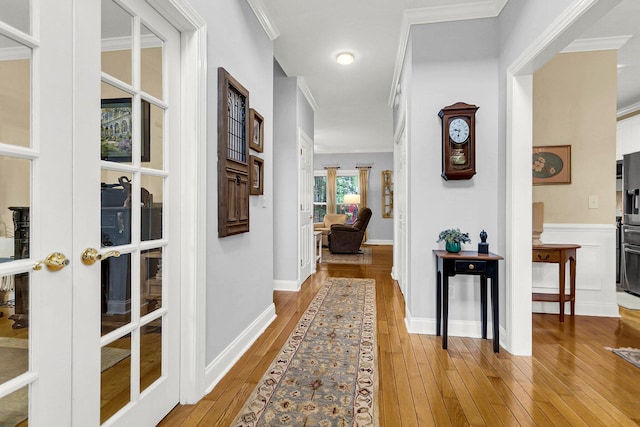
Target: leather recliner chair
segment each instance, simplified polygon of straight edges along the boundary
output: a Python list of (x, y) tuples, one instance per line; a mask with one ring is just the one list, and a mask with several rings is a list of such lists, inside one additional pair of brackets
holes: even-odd
[(363, 208), (359, 213), (356, 221), (353, 225), (337, 224), (332, 225), (328, 237), (329, 249), (331, 253), (358, 253), (360, 250), (360, 246), (364, 237), (367, 226), (372, 215), (371, 209), (367, 208)]

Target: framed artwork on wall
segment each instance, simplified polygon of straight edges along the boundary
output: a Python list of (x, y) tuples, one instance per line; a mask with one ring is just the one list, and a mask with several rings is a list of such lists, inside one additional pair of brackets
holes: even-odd
[(264, 189), (264, 160), (256, 156), (250, 155), (250, 195), (263, 195)]
[[(131, 98), (116, 98), (114, 99), (101, 99), (101, 160), (117, 162), (132, 162), (132, 102)], [(141, 104), (141, 162), (150, 162), (150, 103), (142, 99)]]
[(532, 148), (532, 177), (534, 185), (555, 184), (571, 184), (571, 145), (563, 145), (561, 146), (537, 146)]
[(250, 148), (258, 152), (263, 152), (264, 146), (264, 120), (262, 116), (254, 109), (250, 109), (250, 130), (249, 128), (250, 133), (249, 138), (250, 144)]
[(220, 67), (218, 73), (218, 237), (226, 237), (232, 235), (249, 232), (249, 201), (250, 191), (249, 144), (248, 137), (250, 133), (249, 118), (249, 91), (227, 72), (224, 68)]
[(382, 170), (382, 209), (383, 207), (382, 216), (384, 218), (393, 218), (393, 187), (392, 170)]

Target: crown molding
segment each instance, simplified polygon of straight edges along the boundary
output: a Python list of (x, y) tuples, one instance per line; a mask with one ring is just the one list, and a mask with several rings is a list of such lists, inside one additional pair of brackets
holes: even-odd
[(416, 25), (456, 21), (497, 17), (505, 6), (508, 0), (486, 0), (478, 2), (454, 5), (438, 6), (414, 9), (408, 9), (404, 11), (401, 24), (399, 45), (397, 51), (394, 71), (388, 105), (393, 107), (397, 91), (396, 87), (398, 83), (402, 68), (409, 38), (411, 26)]
[(304, 78), (305, 77), (297, 76), (297, 86), (309, 103), (314, 112), (316, 112), (318, 108), (318, 104), (313, 96), (311, 91)]
[(196, 31), (200, 29), (206, 29), (207, 23), (186, 0), (145, 0), (148, 2), (176, 27), (182, 31)]
[(624, 107), (618, 110), (616, 115), (618, 119), (619, 119), (624, 116), (633, 115), (636, 113), (640, 112), (640, 102), (633, 104), (626, 107)]
[(419, 24), (425, 24), (485, 18), (492, 18), (498, 16), (507, 2), (507, 0), (486, 0), (477, 2), (453, 5), (435, 6), (431, 7), (405, 10), (404, 13), (408, 18), (410, 25)]
[(251, 8), (258, 20), (262, 26), (265, 32), (272, 42), (280, 36), (280, 32), (271, 18), (264, 4), (263, 0), (247, 0), (247, 2)]
[(597, 38), (581, 39), (577, 39), (565, 47), (560, 53), (586, 52), (589, 51), (612, 50), (617, 50), (623, 47), (633, 36), (631, 35), (627, 35), (623, 36), (618, 36)]

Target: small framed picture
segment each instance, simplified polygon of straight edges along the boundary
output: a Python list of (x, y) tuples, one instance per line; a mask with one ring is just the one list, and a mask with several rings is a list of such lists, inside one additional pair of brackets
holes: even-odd
[(249, 138), (250, 144), (250, 148), (258, 152), (263, 152), (264, 142), (264, 120), (262, 116), (254, 109), (250, 109), (250, 115), (249, 113), (250, 123), (250, 133)]
[(533, 185), (556, 184), (571, 184), (571, 145), (564, 145), (562, 146), (537, 146), (532, 148), (532, 173)]
[(264, 189), (264, 160), (256, 156), (250, 155), (250, 195), (263, 195)]
[[(101, 99), (101, 160), (117, 162), (132, 162), (132, 131), (134, 130), (132, 124), (132, 102), (131, 98), (118, 98), (114, 99)], [(150, 162), (150, 103), (142, 99), (141, 104), (141, 120), (140, 124), (141, 140), (141, 162)]]

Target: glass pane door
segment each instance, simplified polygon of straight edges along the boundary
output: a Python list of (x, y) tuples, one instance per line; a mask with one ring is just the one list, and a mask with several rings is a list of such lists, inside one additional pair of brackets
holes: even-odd
[[(31, 95), (31, 85), (32, 49), (24, 38), (30, 30), (29, 2), (13, 2), (8, 5), (9, 10), (0, 17), (9, 28), (6, 35), (0, 35), (0, 361), (0, 421), (0, 425), (15, 425), (28, 419), (29, 388), (36, 376), (29, 375), (30, 367), (29, 351), (30, 345), (29, 332), (31, 264), (30, 258), (30, 212), (32, 196), (32, 162), (38, 155), (32, 150)], [(9, 381), (20, 383), (12, 386)]]
[[(177, 358), (169, 355), (169, 319), (179, 320), (172, 312), (177, 308), (177, 301), (171, 301), (171, 295), (179, 291), (177, 280), (173, 282), (171, 256), (177, 249), (166, 226), (169, 215), (169, 177), (174, 164), (168, 161), (170, 106), (177, 105), (178, 92), (169, 83), (169, 75), (175, 72), (173, 81), (177, 82), (179, 60), (177, 56), (179, 34), (142, 2), (102, 0), (102, 52), (100, 173), (101, 293), (101, 350), (100, 419), (102, 423), (115, 416), (126, 416), (132, 405), (139, 405), (152, 390), (170, 386), (168, 378), (177, 379)], [(177, 403), (177, 388), (165, 396), (176, 395), (173, 404)]]

